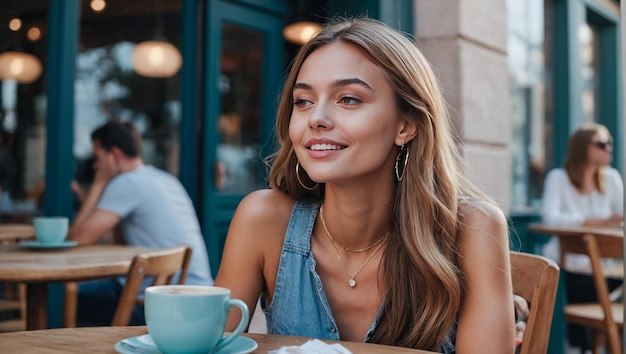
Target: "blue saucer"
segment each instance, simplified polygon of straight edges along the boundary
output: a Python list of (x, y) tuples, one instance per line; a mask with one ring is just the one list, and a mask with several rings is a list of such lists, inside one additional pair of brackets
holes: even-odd
[[(135, 354), (139, 353), (148, 354), (162, 354), (156, 346), (149, 334), (142, 335), (128, 338), (118, 341), (113, 348), (119, 353), (124, 354)], [(212, 353), (215, 354), (246, 354), (255, 350), (259, 345), (253, 340), (244, 336), (239, 336), (230, 343), (218, 351)]]
[(75, 241), (64, 241), (59, 243), (49, 244), (43, 244), (38, 241), (23, 241), (18, 244), (22, 248), (41, 249), (61, 249), (74, 247), (79, 244)]

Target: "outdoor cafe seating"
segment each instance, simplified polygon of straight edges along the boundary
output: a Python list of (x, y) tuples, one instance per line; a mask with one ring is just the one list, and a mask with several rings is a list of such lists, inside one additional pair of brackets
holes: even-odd
[[(14, 245), (2, 250), (6, 253), (0, 268), (6, 268), (4, 274), (5, 280), (13, 280), (22, 279), (34, 289), (40, 289), (39, 282), (52, 280), (66, 283), (65, 292), (65, 301), (64, 326), (69, 328), (76, 327), (76, 313), (78, 281), (106, 275), (112, 276), (111, 266), (125, 257), (133, 260), (124, 266), (125, 272), (116, 274), (126, 274), (127, 280), (111, 325), (127, 328), (133, 307), (140, 302), (136, 296), (144, 277), (155, 277), (154, 285), (169, 284), (176, 273), (181, 271), (177, 283), (184, 284), (192, 252), (190, 248), (184, 245), (162, 250), (138, 249), (126, 246), (124, 250), (110, 246), (80, 246), (75, 249), (49, 253), (38, 251), (30, 252), (33, 264), (40, 264), (43, 260), (57, 264), (62, 259), (62, 263), (73, 264), (69, 269), (64, 266), (57, 269), (46, 268), (51, 274), (32, 278), (33, 274), (24, 269), (16, 273), (9, 270), (19, 259), (23, 259), (26, 251)], [(514, 294), (520, 296), (528, 303), (529, 311), (526, 321), (526, 328), (519, 350), (520, 354), (543, 353), (547, 351), (551, 323), (557, 291), (559, 270), (556, 263), (544, 257), (525, 253), (511, 251), (510, 256)], [(94, 260), (96, 254), (103, 258), (105, 254), (117, 256), (107, 260)], [(46, 328), (40, 326), (40, 320), (36, 320), (28, 329)], [(89, 275), (85, 276), (86, 269), (92, 269)], [(106, 340), (112, 340), (117, 337), (113, 336)], [(282, 338), (280, 342), (290, 342)], [(272, 344), (270, 335), (268, 343)], [(105, 268), (107, 273), (101, 273)]]
[(563, 237), (560, 238), (562, 261), (566, 254), (583, 254), (588, 256), (591, 262), (594, 285), (598, 299), (598, 303), (569, 304), (564, 307), (566, 322), (592, 328), (593, 337), (592, 342), (594, 354), (600, 354), (603, 347), (614, 354), (622, 353), (623, 345), (620, 336), (620, 332), (623, 328), (624, 310), (622, 302), (612, 301), (609, 292), (602, 264), (602, 258), (612, 258), (623, 259), (623, 236), (611, 235), (588, 234), (584, 235)]
[[(181, 272), (178, 278), (177, 284), (184, 284), (187, 274), (188, 268), (192, 253), (192, 249), (185, 245), (180, 245), (175, 247), (163, 250), (147, 253), (137, 254), (133, 259), (127, 277), (111, 326), (124, 326), (128, 325), (135, 304), (143, 302), (142, 298), (136, 298), (143, 280), (148, 277), (154, 277), (153, 285), (159, 285), (170, 284), (173, 277), (177, 272)], [(69, 282), (66, 284), (65, 299), (65, 327), (76, 327), (77, 282)]]
[(545, 257), (518, 252), (511, 252), (511, 265), (513, 290), (514, 294), (523, 297), (529, 304), (529, 314), (526, 320), (526, 328), (520, 349), (519, 354), (527, 354), (546, 353), (549, 341), (550, 329), (558, 285), (559, 269), (555, 262)]

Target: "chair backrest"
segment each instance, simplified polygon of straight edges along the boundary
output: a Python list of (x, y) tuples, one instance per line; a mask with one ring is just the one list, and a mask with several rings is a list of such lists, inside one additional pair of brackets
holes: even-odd
[(181, 271), (177, 284), (184, 284), (187, 275), (188, 267), (191, 257), (192, 249), (185, 245), (180, 245), (175, 247), (159, 251), (135, 255), (128, 272), (126, 282), (122, 293), (114, 316), (112, 322), (112, 326), (127, 326), (130, 320), (138, 292), (145, 277), (155, 277), (154, 281), (151, 285), (160, 285), (169, 284), (176, 273)]
[(568, 254), (583, 254), (589, 257), (592, 269), (592, 276), (597, 298), (604, 315), (604, 321), (605, 331), (608, 335), (609, 345), (612, 349), (612, 352), (621, 352), (621, 348), (619, 334), (619, 328), (613, 316), (613, 311), (607, 283), (602, 264), (602, 258), (623, 259), (623, 255), (624, 237), (618, 236), (591, 234), (580, 236), (564, 236), (560, 237), (561, 251), (563, 255)]
[(510, 255), (512, 275), (513, 292), (526, 300), (529, 304), (529, 313), (526, 324), (526, 328), (519, 354), (537, 354), (546, 353), (549, 341), (550, 330), (556, 297), (559, 277), (559, 268), (554, 261), (542, 256), (510, 251)]

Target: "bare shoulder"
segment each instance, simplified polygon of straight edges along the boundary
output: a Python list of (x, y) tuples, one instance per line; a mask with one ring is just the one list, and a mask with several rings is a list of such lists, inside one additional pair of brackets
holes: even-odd
[(500, 208), (490, 202), (483, 200), (477, 200), (468, 200), (461, 203), (460, 210), (460, 215), (462, 227), (464, 229), (472, 229), (479, 228), (490, 225), (497, 226), (506, 226), (507, 222), (505, 215)]
[(252, 233), (259, 235), (264, 235), (266, 238), (276, 234), (280, 235), (284, 235), (291, 213), (295, 201), (287, 195), (275, 190), (267, 189), (253, 192), (246, 196), (240, 203), (238, 207), (231, 223), (231, 229), (238, 231), (236, 234), (246, 235)]
[(460, 214), (461, 228), (459, 234), (459, 244), (460, 248), (468, 243), (476, 244), (495, 243), (500, 247), (504, 246), (504, 243), (508, 249), (508, 231), (507, 220), (504, 214), (500, 208), (490, 202), (482, 200), (467, 200), (462, 202)]
[(240, 203), (236, 212), (236, 217), (244, 217), (249, 222), (253, 222), (257, 225), (262, 225), (266, 224), (275, 225), (277, 220), (281, 220), (285, 218), (289, 218), (295, 201), (287, 195), (279, 191), (268, 189), (253, 192), (246, 196)]

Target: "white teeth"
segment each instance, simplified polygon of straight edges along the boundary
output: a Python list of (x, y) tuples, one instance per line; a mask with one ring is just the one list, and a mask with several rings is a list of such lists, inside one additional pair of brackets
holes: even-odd
[(342, 146), (330, 144), (314, 144), (310, 146), (310, 150), (320, 151), (325, 150), (337, 150), (342, 149)]

